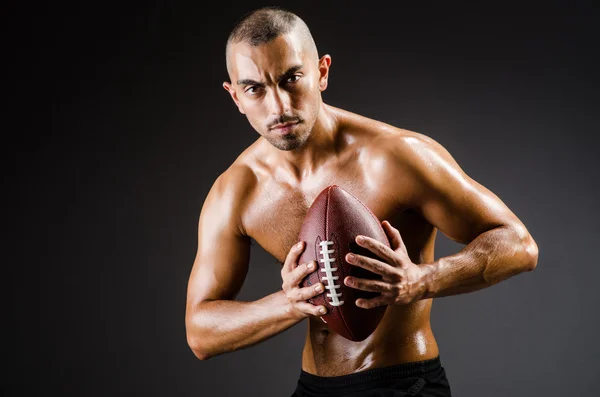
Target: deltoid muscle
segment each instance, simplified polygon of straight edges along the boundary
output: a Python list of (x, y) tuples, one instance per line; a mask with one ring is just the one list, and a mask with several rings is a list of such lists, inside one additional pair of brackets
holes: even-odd
[(321, 278), (322, 281), (327, 281), (325, 288), (331, 292), (326, 294), (326, 296), (332, 299), (327, 302), (332, 306), (340, 306), (344, 304), (344, 300), (340, 300), (342, 293), (336, 290), (341, 287), (339, 284), (335, 284), (335, 281), (339, 279), (339, 276), (333, 274), (337, 271), (337, 267), (331, 267), (331, 264), (336, 261), (334, 257), (329, 255), (335, 253), (335, 249), (329, 249), (329, 247), (334, 245), (333, 241), (320, 241), (321, 250), (320, 253), (321, 255), (320, 262), (324, 263), (324, 268), (319, 270), (327, 275)]

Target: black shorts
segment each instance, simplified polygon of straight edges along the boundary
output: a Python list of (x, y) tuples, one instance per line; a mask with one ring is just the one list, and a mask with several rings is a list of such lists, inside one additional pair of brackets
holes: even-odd
[(451, 396), (450, 386), (444, 369), (441, 365), (440, 356), (433, 359), (423, 361), (406, 363), (380, 368), (375, 368), (341, 376), (327, 377), (317, 376), (301, 370), (296, 389), (292, 397), (399, 397), (408, 396), (439, 397)]

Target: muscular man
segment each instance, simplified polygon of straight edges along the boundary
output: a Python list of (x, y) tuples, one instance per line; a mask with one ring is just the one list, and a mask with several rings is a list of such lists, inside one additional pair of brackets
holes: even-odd
[[(435, 338), (430, 325), (432, 298), (477, 291), (537, 266), (538, 247), (522, 222), (495, 194), (465, 174), (447, 150), (430, 137), (384, 123), (323, 103), (321, 94), (327, 87), (331, 56), (320, 56), (307, 25), (295, 14), (276, 8), (261, 8), (243, 17), (232, 31), (226, 45), (226, 60), (230, 81), (223, 84), (239, 110), (260, 135), (214, 182), (200, 211), (197, 253), (189, 279), (186, 312), (187, 340), (194, 354), (201, 360), (257, 344), (307, 319), (308, 325), (296, 395), (367, 396), (375, 390), (400, 390), (409, 395), (450, 395), (450, 387), (441, 363)], [(295, 245), (306, 211), (321, 190), (334, 183), (361, 199), (382, 222), (392, 246), (385, 263), (346, 261), (385, 274), (384, 286), (360, 279), (343, 281), (355, 288), (381, 292), (380, 297), (356, 304), (367, 310), (378, 305), (390, 306), (376, 331), (363, 342), (352, 342), (327, 330), (320, 308), (306, 301), (323, 290), (299, 287), (300, 282), (312, 269), (305, 263), (297, 263), (302, 250)], [(251, 238), (281, 262), (282, 290), (252, 302), (235, 301), (248, 271)], [(437, 229), (453, 240), (466, 245), (460, 252), (434, 261), (434, 244)], [(358, 244), (375, 250), (368, 242)]]

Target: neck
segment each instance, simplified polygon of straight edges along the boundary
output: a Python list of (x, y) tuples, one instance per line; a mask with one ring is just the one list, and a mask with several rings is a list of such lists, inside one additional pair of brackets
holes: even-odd
[(296, 179), (300, 181), (310, 176), (315, 174), (322, 165), (330, 160), (336, 153), (336, 139), (338, 127), (338, 120), (331, 107), (323, 103), (321, 103), (317, 119), (309, 137), (302, 147), (297, 149), (288, 151), (279, 151), (278, 155), (279, 159), (279, 166), (287, 171)]

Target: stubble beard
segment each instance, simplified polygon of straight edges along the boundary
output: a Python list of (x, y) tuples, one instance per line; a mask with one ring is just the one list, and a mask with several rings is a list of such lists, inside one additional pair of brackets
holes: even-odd
[(302, 146), (307, 140), (310, 135), (310, 129), (305, 130), (294, 133), (284, 135), (276, 136), (266, 136), (265, 138), (275, 147), (280, 150), (285, 151), (289, 151), (294, 150)]

